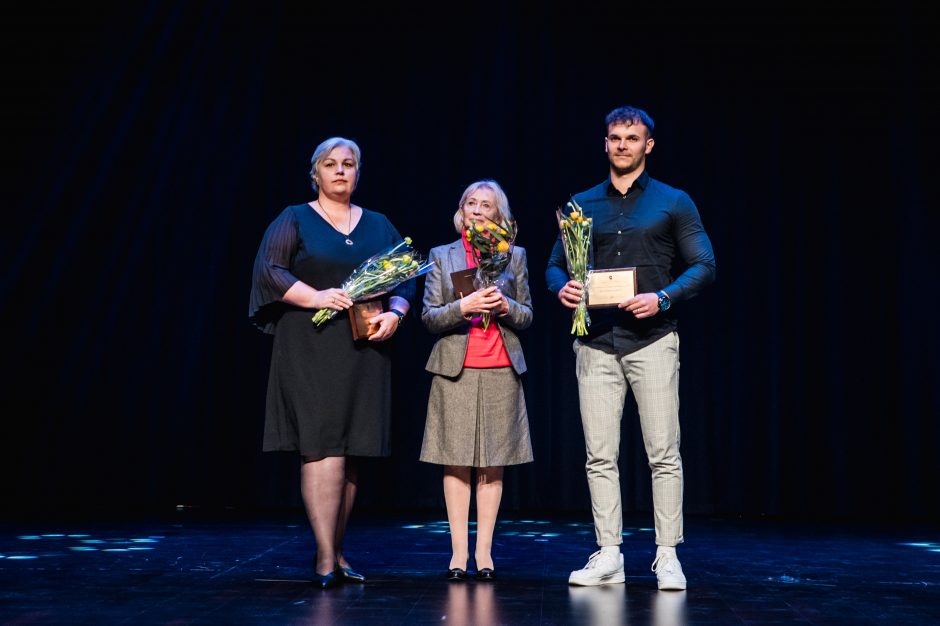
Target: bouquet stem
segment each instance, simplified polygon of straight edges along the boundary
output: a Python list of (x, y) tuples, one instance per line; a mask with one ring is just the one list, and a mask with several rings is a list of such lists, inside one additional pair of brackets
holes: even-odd
[(333, 309), (324, 308), (322, 309), (318, 309), (312, 318), (312, 321), (318, 326), (322, 324), (336, 316), (337, 311)]
[(556, 212), (556, 216), (559, 226), (570, 278), (579, 281), (582, 285), (582, 295), (573, 313), (571, 333), (577, 336), (584, 336), (588, 334), (587, 328), (591, 323), (590, 317), (587, 311), (586, 296), (590, 276), (588, 272), (592, 237), (592, 218), (584, 216), (583, 210), (573, 199), (566, 204), (571, 210), (569, 214), (564, 214), (559, 208)]
[(486, 332), (490, 324), (491, 318), (491, 314), (488, 312), (483, 312), (481, 319), (483, 331)]
[[(421, 275), (430, 270), (433, 263), (425, 262), (421, 255), (413, 248), (411, 237), (405, 237), (402, 241), (370, 257), (361, 263), (343, 283), (342, 288), (354, 302), (360, 302), (366, 299), (386, 294), (403, 282)], [(335, 317), (338, 311), (330, 308), (320, 308), (312, 315), (312, 321), (316, 326), (320, 326)]]
[(571, 333), (577, 336), (584, 336), (588, 334), (587, 328), (590, 323), (590, 319), (587, 310), (585, 298), (583, 296), (577, 306), (574, 312)]

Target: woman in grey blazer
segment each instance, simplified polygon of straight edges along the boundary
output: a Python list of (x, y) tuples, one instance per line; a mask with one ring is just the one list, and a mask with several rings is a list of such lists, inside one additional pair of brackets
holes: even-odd
[[(490, 179), (473, 182), (463, 193), (453, 220), (461, 239), (432, 249), (428, 256), (434, 268), (426, 275), (422, 320), (429, 331), (438, 335), (425, 368), (433, 374), (420, 461), (444, 465), (443, 488), (451, 535), (452, 555), (446, 578), (452, 581), (467, 580), (469, 511), (472, 471), (476, 468), (475, 486), (477, 521), (475, 553), (476, 579), (486, 581), (495, 579), (492, 542), (502, 491), (504, 466), (533, 461), (525, 401), (520, 376), (527, 370), (517, 331), (527, 328), (533, 319), (525, 249), (513, 246), (510, 262), (495, 285), (466, 293), (455, 288), (452, 273), (476, 266), (470, 247), (464, 235), (471, 221), (509, 223), (512, 219), (508, 199), (499, 184)], [(492, 320), (487, 330), (483, 329), (482, 314), (489, 312)]]

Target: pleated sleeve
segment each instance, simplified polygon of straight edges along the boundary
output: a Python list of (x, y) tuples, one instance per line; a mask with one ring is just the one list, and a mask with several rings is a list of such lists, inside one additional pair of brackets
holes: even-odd
[(298, 223), (292, 209), (288, 207), (269, 225), (264, 234), (254, 262), (249, 307), (249, 319), (254, 326), (268, 334), (273, 334), (277, 322), (285, 306), (281, 299), (286, 292), (298, 279), (290, 270), (291, 261), (297, 250), (299, 243)]

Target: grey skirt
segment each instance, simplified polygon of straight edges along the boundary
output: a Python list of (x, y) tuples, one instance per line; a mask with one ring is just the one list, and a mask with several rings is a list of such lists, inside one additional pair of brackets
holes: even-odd
[(493, 467), (520, 464), (533, 461), (525, 398), (519, 377), (511, 367), (486, 369), (464, 368), (458, 377), (452, 378), (436, 375), (432, 378), (423, 442), (419, 459), (424, 462), (446, 465), (481, 467)]

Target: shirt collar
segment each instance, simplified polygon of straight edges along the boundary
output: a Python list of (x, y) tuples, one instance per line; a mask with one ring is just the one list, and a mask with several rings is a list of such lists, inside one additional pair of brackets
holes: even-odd
[[(635, 186), (641, 191), (647, 188), (649, 181), (649, 173), (645, 169), (633, 183), (628, 191), (632, 190)], [(621, 197), (624, 195), (614, 187), (609, 177), (606, 192), (607, 196), (614, 196)]]

